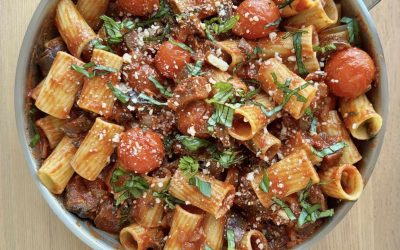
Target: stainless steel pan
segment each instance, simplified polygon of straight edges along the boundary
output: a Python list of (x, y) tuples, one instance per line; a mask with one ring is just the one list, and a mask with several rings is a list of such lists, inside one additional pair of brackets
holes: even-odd
[[(20, 52), (16, 74), (15, 91), (15, 111), (20, 142), (32, 176), (43, 196), (54, 212), (73, 233), (90, 247), (94, 249), (115, 249), (118, 245), (118, 240), (116, 237), (98, 230), (92, 226), (65, 210), (57, 197), (51, 194), (40, 182), (36, 173), (39, 166), (34, 153), (28, 145), (30, 140), (30, 134), (28, 130), (27, 104), (28, 100), (26, 97), (27, 91), (32, 84), (36, 84), (39, 80), (37, 67), (35, 63), (36, 52), (46, 37), (51, 36), (53, 24), (52, 19), (56, 0), (42, 0), (36, 10), (28, 27)], [(377, 87), (370, 91), (369, 96), (375, 107), (377, 112), (381, 114), (384, 120), (384, 125), (379, 135), (372, 140), (359, 145), (363, 156), (363, 161), (359, 164), (365, 183), (368, 181), (373, 171), (383, 143), (388, 112), (388, 84), (387, 75), (383, 52), (379, 38), (373, 21), (368, 11), (368, 9), (376, 5), (381, 0), (341, 0), (344, 15), (358, 17), (361, 24), (363, 43), (364, 47), (373, 57), (377, 65), (379, 72), (377, 83)], [(308, 249), (336, 226), (343, 218), (354, 204), (354, 202), (344, 202), (336, 208), (335, 215), (311, 238), (296, 248), (298, 249)]]

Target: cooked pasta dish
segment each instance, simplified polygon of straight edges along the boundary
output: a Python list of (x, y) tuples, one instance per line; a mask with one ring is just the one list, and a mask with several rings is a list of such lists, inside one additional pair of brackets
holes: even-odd
[(37, 176), (49, 191), (60, 197), (66, 210), (91, 223), (99, 229), (118, 236), (122, 248), (130, 250), (160, 249), (177, 250), (290, 249), (314, 235), (324, 222), (334, 215), (337, 204), (343, 201), (355, 201), (360, 197), (364, 184), (359, 170), (362, 157), (356, 146), (378, 134), (382, 125), (382, 118), (375, 110), (368, 97), (368, 91), (373, 88), (378, 71), (371, 56), (362, 49), (359, 24), (356, 18), (341, 16), (341, 3), (331, 0), (79, 0), (59, 0), (52, 21), (58, 34), (41, 44), (36, 61), (43, 78), (29, 91), (30, 144), (41, 163)]

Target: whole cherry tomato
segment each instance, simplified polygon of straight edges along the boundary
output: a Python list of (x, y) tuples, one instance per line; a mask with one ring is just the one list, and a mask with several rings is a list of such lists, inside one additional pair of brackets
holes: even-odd
[(177, 119), (177, 125), (180, 132), (187, 135), (191, 135), (200, 138), (207, 138), (210, 136), (207, 129), (209, 116), (210, 118), (213, 111), (213, 107), (209, 104), (204, 101), (195, 101), (190, 103), (176, 113)]
[(190, 62), (191, 58), (189, 52), (167, 41), (161, 45), (161, 46), (156, 55), (155, 59), (156, 67), (163, 76), (167, 78), (173, 78), (184, 68), (186, 64)]
[(371, 84), (375, 77), (376, 69), (373, 60), (367, 53), (360, 49), (354, 47), (335, 53), (329, 60), (326, 65), (325, 70), (327, 74), (327, 83), (332, 93), (339, 97), (355, 98), (363, 94), (369, 90), (371, 86)]
[(124, 169), (128, 171), (142, 174), (147, 173), (161, 166), (161, 164), (165, 155), (164, 145), (160, 135), (150, 129), (133, 128), (121, 134), (120, 142), (117, 153), (119, 161)]
[(269, 35), (272, 31), (276, 30), (279, 24), (280, 16), (279, 8), (277, 6), (272, 0), (246, 0), (240, 4), (237, 9), (237, 13), (240, 18), (238, 22), (233, 29), (233, 31), (236, 35), (241, 36), (247, 39), (255, 39), (265, 37)]

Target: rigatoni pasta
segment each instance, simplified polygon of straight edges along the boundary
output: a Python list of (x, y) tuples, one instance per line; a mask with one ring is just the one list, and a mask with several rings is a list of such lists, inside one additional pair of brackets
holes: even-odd
[(71, 161), (71, 164), (76, 173), (88, 180), (95, 180), (98, 176), (103, 168), (107, 165), (114, 150), (120, 134), (123, 132), (124, 128), (118, 125), (107, 122), (98, 117), (85, 138)]
[(382, 118), (375, 110), (373, 106), (365, 95), (362, 95), (354, 99), (348, 100), (343, 99), (340, 103), (339, 111), (341, 112), (345, 124), (347, 128), (350, 132), (354, 138), (361, 140), (366, 140), (370, 139), (376, 135), (380, 130), (382, 126)]
[(80, 108), (91, 111), (102, 116), (107, 117), (111, 116), (114, 104), (115, 98), (109, 85), (110, 83), (113, 87), (118, 83), (119, 71), (122, 66), (123, 60), (122, 58), (116, 55), (106, 51), (102, 50), (95, 49), (93, 52), (92, 61), (94, 64), (112, 68), (110, 69), (114, 71), (106, 75), (95, 76), (90, 79), (85, 79), (82, 91), (79, 99), (77, 102)]
[(73, 64), (81, 66), (84, 63), (69, 54), (63, 52), (59, 52), (56, 57), (53, 63), (49, 73), (44, 82), (35, 103), (36, 107), (42, 111), (54, 117), (61, 119), (67, 119), (76, 98), (76, 93), (80, 90), (83, 78), (83, 75), (75, 71), (71, 68)]
[(52, 193), (57, 194), (61, 194), (64, 190), (70, 179), (74, 173), (74, 171), (70, 164), (72, 158), (77, 150), (73, 143), (73, 139), (67, 138), (69, 137), (64, 137), (52, 153), (44, 162), (38, 172), (38, 176), (41, 181)]
[(160, 241), (162, 238), (162, 231), (159, 229), (148, 229), (136, 224), (132, 224), (122, 229), (119, 236), (121, 244), (126, 250), (144, 250), (153, 248), (156, 249), (160, 247)]
[(59, 32), (61, 36), (65, 42), (71, 54), (79, 59), (84, 48), (92, 39), (96, 38), (96, 35), (92, 29), (87, 23), (71, 0), (60, 0), (57, 6), (56, 13), (55, 22)]
[(100, 16), (104, 15), (108, 8), (109, 2), (109, 0), (78, 0), (76, 8), (83, 17), (89, 26), (94, 30), (98, 30), (99, 27), (101, 23)]
[(45, 117), (40, 119), (36, 121), (36, 125), (41, 128), (41, 129), (44, 133), (45, 134), (50, 146), (51, 149), (55, 148), (64, 136), (64, 132), (62, 130), (61, 126), (65, 124), (65, 120), (62, 120), (51, 116), (47, 116)]

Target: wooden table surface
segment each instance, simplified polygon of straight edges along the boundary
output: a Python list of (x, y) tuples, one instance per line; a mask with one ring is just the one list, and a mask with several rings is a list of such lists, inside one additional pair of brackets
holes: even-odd
[[(0, 118), (0, 141), (0, 172), (0, 249), (38, 249), (42, 250), (53, 249), (89, 249), (81, 241), (72, 234), (52, 212), (47, 205), (34, 184), (26, 166), (17, 137), (13, 99), (15, 70), (20, 46), (29, 21), (40, 0), (0, 0)], [(385, 50), (386, 60), (388, 66), (390, 91), (390, 119), (388, 123), (385, 143), (376, 169), (361, 198), (341, 223), (328, 235), (313, 248), (315, 249), (382, 249), (386, 250), (395, 249), (400, 249), (400, 231), (396, 226), (400, 217), (400, 197), (399, 193), (400, 181), (399, 151), (400, 145), (400, 79), (400, 6), (400, 0), (384, 0), (372, 10), (372, 14), (375, 21)]]

